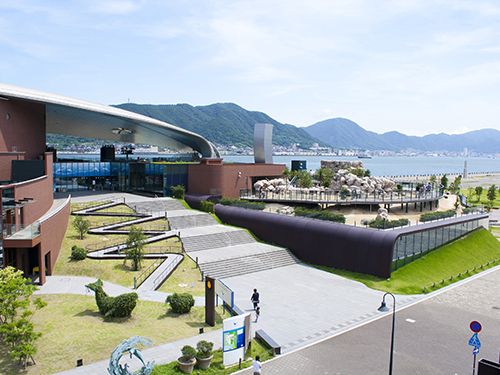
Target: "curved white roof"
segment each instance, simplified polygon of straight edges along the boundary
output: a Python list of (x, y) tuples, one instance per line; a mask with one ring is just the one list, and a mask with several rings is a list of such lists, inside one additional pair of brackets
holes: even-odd
[(171, 148), (181, 150), (193, 150), (197, 151), (207, 158), (220, 156), (219, 152), (216, 147), (203, 137), (197, 134), (155, 119), (117, 108), (41, 91), (0, 83), (0, 97), (4, 98), (21, 100), (43, 104), (46, 108), (46, 132), (49, 133), (85, 137), (119, 142), (145, 144)]

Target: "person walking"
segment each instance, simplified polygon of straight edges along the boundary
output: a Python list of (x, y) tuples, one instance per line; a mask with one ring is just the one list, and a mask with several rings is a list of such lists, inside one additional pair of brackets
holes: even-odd
[(251, 300), (253, 304), (254, 310), (257, 308), (259, 302), (259, 293), (258, 293), (256, 288), (255, 288), (253, 293), (251, 297)]
[(256, 308), (255, 317), (255, 322), (256, 324), (260, 316), (260, 307), (258, 307)]
[(257, 355), (252, 363), (253, 367), (253, 374), (256, 375), (260, 375), (262, 374), (262, 370), (261, 372), (262, 365), (260, 361), (260, 357), (261, 356)]

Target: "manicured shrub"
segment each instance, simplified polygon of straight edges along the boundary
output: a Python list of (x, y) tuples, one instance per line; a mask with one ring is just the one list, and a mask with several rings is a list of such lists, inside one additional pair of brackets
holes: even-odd
[(368, 225), (371, 228), (382, 229), (400, 227), (405, 226), (409, 224), (409, 220), (405, 218), (401, 218), (403, 219), (391, 220), (386, 220), (376, 219), (369, 222)]
[(168, 296), (166, 300), (173, 312), (178, 314), (189, 313), (195, 302), (193, 296), (188, 293), (183, 293), (179, 294), (175, 293)]
[(222, 205), (231, 206), (248, 209), (260, 210), (264, 210), (266, 206), (264, 202), (252, 202), (244, 200), (226, 198), (222, 198), (219, 203)]
[(196, 351), (192, 346), (186, 345), (181, 349), (182, 355), (182, 356), (178, 358), (178, 361), (182, 363), (190, 363), (194, 359), (196, 355)]
[(454, 210), (446, 210), (448, 211), (438, 212), (433, 212), (427, 213), (420, 215), (420, 220), (421, 222), (425, 222), (435, 220), (446, 218), (448, 218), (456, 216), (456, 211)]
[(200, 210), (205, 212), (212, 213), (214, 212), (214, 205), (216, 205), (212, 202), (210, 202), (208, 201), (204, 200), (200, 202)]
[(307, 209), (302, 207), (298, 207), (294, 209), (295, 216), (299, 217), (303, 217), (312, 218), (320, 220), (329, 221), (340, 223), (345, 223), (345, 216), (341, 214), (337, 214), (329, 212), (323, 211), (318, 211)]
[(182, 185), (176, 185), (178, 186), (173, 186), (170, 188), (172, 192), (173, 197), (179, 199), (183, 199), (184, 197), (185, 191), (185, 187)]
[(71, 249), (71, 258), (74, 260), (82, 260), (86, 258), (87, 254), (87, 250), (78, 246), (74, 245)]
[(213, 343), (203, 340), (202, 340), (197, 343), (196, 350), (196, 357), (199, 358), (209, 358), (212, 354), (213, 347)]

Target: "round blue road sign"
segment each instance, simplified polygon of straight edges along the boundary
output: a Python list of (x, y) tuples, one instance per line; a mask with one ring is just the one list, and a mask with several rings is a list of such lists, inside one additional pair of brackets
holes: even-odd
[(480, 332), (482, 328), (480, 323), (476, 321), (474, 321), (470, 323), (470, 329), (474, 332)]

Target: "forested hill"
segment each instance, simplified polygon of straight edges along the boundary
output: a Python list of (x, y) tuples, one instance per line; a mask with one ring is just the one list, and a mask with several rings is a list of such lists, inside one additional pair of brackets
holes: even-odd
[(273, 124), (273, 133), (272, 140), (274, 146), (289, 146), (294, 143), (298, 143), (303, 148), (310, 148), (315, 142), (323, 146), (328, 146), (309, 134), (304, 129), (278, 122), (262, 112), (248, 111), (234, 103), (220, 103), (204, 106), (192, 106), (188, 104), (166, 105), (144, 105), (129, 103), (114, 106), (119, 108), (154, 118), (171, 124), (201, 135), (213, 143), (225, 145), (233, 145), (239, 147), (253, 147), (254, 124), (259, 123), (268, 123)]

